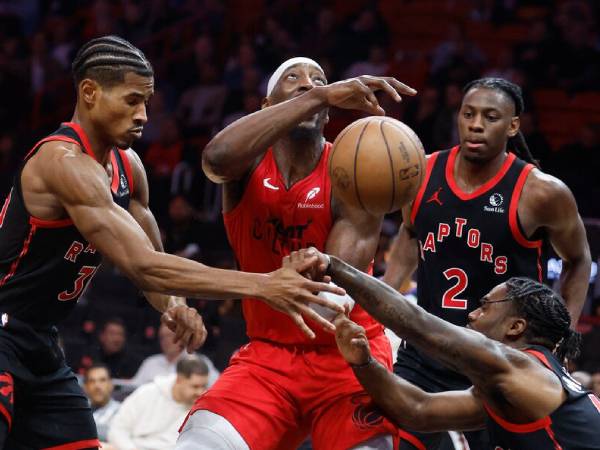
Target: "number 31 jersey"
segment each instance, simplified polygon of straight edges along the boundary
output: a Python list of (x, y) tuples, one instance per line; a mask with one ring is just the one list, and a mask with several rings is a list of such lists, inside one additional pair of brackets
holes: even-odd
[[(101, 255), (82, 236), (69, 218), (58, 220), (43, 220), (29, 214), (25, 206), (21, 184), (21, 171), (28, 160), (39, 151), (46, 151), (42, 146), (47, 141), (62, 141), (77, 144), (90, 157), (95, 158), (84, 131), (75, 123), (64, 123), (57, 131), (38, 142), (28, 154), (17, 173), (12, 189), (5, 201), (0, 214), (0, 313), (3, 322), (14, 317), (36, 328), (44, 328), (54, 325), (66, 317), (91, 280), (101, 262)], [(128, 208), (132, 187), (131, 170), (125, 152), (114, 148), (110, 154), (113, 176), (111, 186), (113, 200), (123, 208)]]
[(468, 313), (479, 307), (479, 300), (495, 286), (514, 276), (526, 276), (538, 281), (546, 280), (546, 243), (543, 239), (531, 240), (525, 237), (518, 220), (517, 209), (523, 186), (533, 166), (519, 159), (512, 153), (508, 153), (505, 162), (495, 176), (472, 193), (463, 192), (456, 183), (453, 170), (459, 150), (458, 146), (451, 149), (434, 153), (428, 159), (426, 177), (411, 209), (411, 221), (416, 231), (419, 247), (418, 290), (418, 304), (429, 312), (452, 323), (462, 326), (466, 325)]

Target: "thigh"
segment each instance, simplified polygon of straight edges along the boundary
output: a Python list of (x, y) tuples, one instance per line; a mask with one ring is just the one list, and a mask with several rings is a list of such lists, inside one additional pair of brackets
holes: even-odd
[(203, 410), (199, 410), (189, 417), (182, 430), (177, 441), (176, 450), (249, 450), (250, 448), (232, 424), (222, 417), (209, 411)]
[(295, 368), (296, 356), (277, 347), (258, 342), (253, 342), (241, 349), (239, 353), (232, 358), (230, 366), (225, 370), (214, 385), (202, 396), (197, 401), (192, 411), (191, 417), (195, 416), (195, 411), (206, 410), (225, 418), (239, 433), (251, 450), (289, 449), (299, 445), (308, 433), (307, 427), (302, 427), (302, 421), (296, 402), (288, 388), (297, 375)]
[[(358, 382), (351, 369), (335, 348), (331, 353), (314, 362), (313, 366), (319, 365), (319, 372), (313, 382), (322, 384), (320, 397), (322, 401), (313, 408), (312, 435), (313, 446), (315, 450), (345, 450), (366, 442), (380, 436), (396, 436), (398, 431), (397, 427), (385, 418), (381, 410), (375, 405), (370, 397)], [(392, 357), (390, 343), (383, 334), (370, 341), (371, 349), (373, 356), (390, 369)]]
[(15, 402), (13, 426), (8, 440), (14, 444), (9, 448), (33, 448), (40, 449), (66, 446), (70, 449), (76, 450), (92, 448), (98, 448), (99, 444), (97, 437), (96, 427), (88, 401), (79, 385), (75, 376), (69, 368), (63, 367), (54, 373), (25, 380), (15, 380)]

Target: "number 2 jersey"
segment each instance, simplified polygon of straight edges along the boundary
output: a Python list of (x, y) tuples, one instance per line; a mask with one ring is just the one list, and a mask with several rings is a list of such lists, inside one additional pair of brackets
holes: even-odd
[(582, 388), (580, 384), (567, 373), (553, 354), (547, 349), (537, 345), (525, 350), (539, 360), (559, 378), (567, 397), (564, 403), (549, 415), (531, 423), (523, 424), (514, 424), (502, 418), (492, 410), (489, 406), (484, 404), (487, 414), (487, 425), (490, 435), (491, 448), (495, 450), (591, 450), (600, 449), (600, 401), (596, 395)]
[[(58, 220), (45, 220), (32, 216), (25, 207), (21, 183), (21, 172), (27, 161), (39, 151), (45, 151), (41, 144), (51, 141), (63, 141), (79, 145), (84, 153), (95, 159), (87, 137), (81, 127), (74, 123), (63, 123), (57, 131), (38, 142), (26, 156), (16, 175), (12, 188), (0, 212), (0, 312), (3, 322), (13, 317), (35, 328), (47, 328), (59, 322), (70, 312), (94, 275), (101, 261), (101, 255), (82, 236), (69, 218)], [(123, 151), (114, 148), (110, 155), (113, 174), (111, 188), (113, 199), (120, 207), (128, 208), (132, 185), (131, 171), (128, 158)]]
[[(471, 193), (462, 192), (454, 179), (454, 169), (459, 150), (458, 146), (451, 149), (434, 153), (428, 157), (425, 179), (413, 203), (410, 219), (416, 232), (419, 248), (418, 283), (417, 290), (418, 304), (430, 313), (459, 326), (466, 326), (468, 314), (479, 307), (479, 300), (495, 286), (514, 276), (526, 276), (538, 281), (546, 280), (546, 243), (543, 239), (531, 240), (524, 235), (518, 217), (517, 208), (525, 181), (534, 166), (519, 159), (512, 153), (508, 153), (502, 166), (495, 176)], [(450, 371), (415, 348), (408, 342), (405, 349), (400, 350), (398, 360), (419, 373), (413, 381), (429, 390), (463, 389), (471, 384), (466, 377)], [(396, 368), (397, 374), (407, 375)]]
[[(229, 240), (242, 271), (265, 273), (281, 268), (282, 258), (292, 251), (313, 246), (323, 251), (333, 223), (331, 207), (331, 186), (327, 165), (331, 144), (325, 143), (319, 162), (309, 175), (287, 188), (278, 169), (271, 149), (267, 150), (263, 158), (251, 175), (239, 204), (232, 210), (224, 214), (224, 221)], [(289, 316), (275, 310), (259, 299), (245, 298), (243, 302), (243, 311), (247, 324), (247, 333), (250, 338), (266, 340), (283, 344), (320, 344), (335, 345), (334, 336), (322, 330), (320, 326), (311, 323), (317, 337), (312, 340), (307, 338)], [(365, 328), (369, 339), (383, 332), (383, 328), (359, 306), (355, 305), (350, 317)]]

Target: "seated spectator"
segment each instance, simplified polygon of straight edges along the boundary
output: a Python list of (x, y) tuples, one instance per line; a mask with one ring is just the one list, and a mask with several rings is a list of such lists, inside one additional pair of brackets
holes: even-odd
[[(161, 353), (150, 356), (145, 359), (132, 380), (137, 385), (148, 383), (158, 376), (164, 376), (176, 373), (176, 365), (187, 354), (181, 343), (175, 341), (175, 333), (170, 330), (167, 326), (161, 325), (159, 329), (158, 336)], [(216, 380), (220, 374), (208, 357), (198, 354), (199, 358), (208, 366), (208, 386), (210, 387)]]
[(91, 357), (93, 361), (104, 363), (110, 370), (110, 372), (114, 378), (131, 378), (136, 372), (140, 365), (141, 361), (140, 357), (127, 350), (126, 345), (126, 339), (127, 335), (124, 322), (119, 318), (111, 318), (105, 322), (99, 335), (99, 348), (96, 353)]
[(93, 413), (94, 420), (96, 424), (99, 440), (104, 443), (108, 438), (108, 429), (115, 415), (120, 407), (121, 403), (113, 399), (112, 395), (114, 388), (109, 369), (105, 364), (96, 363), (89, 367), (84, 374), (84, 390), (90, 402)]
[(115, 446), (117, 450), (169, 450), (175, 447), (178, 431), (194, 401), (206, 390), (208, 381), (208, 367), (200, 358), (194, 355), (187, 355), (178, 362), (176, 368), (176, 374), (160, 377), (136, 389), (122, 404), (109, 429), (109, 444)]

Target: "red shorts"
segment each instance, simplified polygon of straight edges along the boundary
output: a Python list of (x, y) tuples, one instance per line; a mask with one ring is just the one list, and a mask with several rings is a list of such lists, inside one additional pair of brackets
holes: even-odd
[[(388, 434), (397, 439), (398, 429), (380, 413), (356, 379), (350, 367), (339, 353), (336, 346), (301, 346), (281, 345), (256, 340), (243, 347), (232, 358), (229, 366), (210, 390), (198, 399), (190, 413), (199, 410), (208, 410), (225, 418), (234, 426), (252, 450), (296, 449), (310, 432), (314, 450), (344, 450), (377, 436)], [(370, 341), (372, 356), (391, 370), (392, 360), (391, 348), (387, 338), (383, 333)]]

